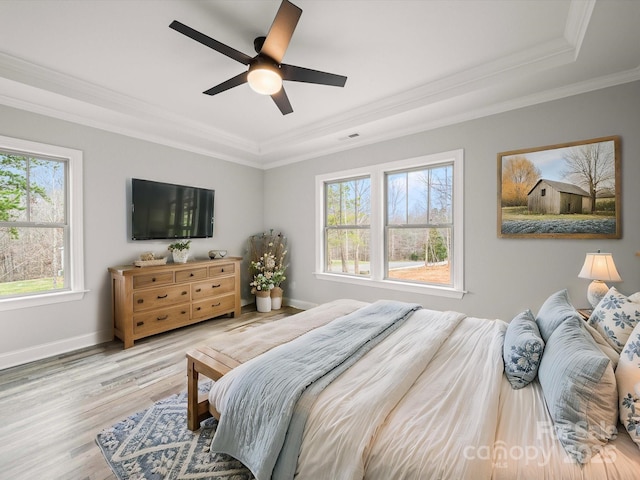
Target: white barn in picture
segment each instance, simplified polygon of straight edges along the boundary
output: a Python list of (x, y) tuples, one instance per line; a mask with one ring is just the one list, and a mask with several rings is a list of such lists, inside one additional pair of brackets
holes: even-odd
[(591, 199), (589, 194), (581, 188), (572, 184), (544, 179), (540, 179), (531, 189), (528, 194), (528, 210), (530, 213), (549, 214), (587, 213), (591, 212)]

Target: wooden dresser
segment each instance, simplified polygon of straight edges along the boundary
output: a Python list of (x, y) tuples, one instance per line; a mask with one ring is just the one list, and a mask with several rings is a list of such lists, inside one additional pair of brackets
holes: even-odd
[(182, 264), (171, 263), (159, 266), (139, 267), (129, 265), (109, 268), (112, 281), (112, 303), (114, 336), (124, 341), (124, 348), (133, 347), (134, 341), (145, 337), (230, 313), (238, 318), (241, 314), (240, 283), (240, 257), (230, 257), (225, 259), (192, 261)]

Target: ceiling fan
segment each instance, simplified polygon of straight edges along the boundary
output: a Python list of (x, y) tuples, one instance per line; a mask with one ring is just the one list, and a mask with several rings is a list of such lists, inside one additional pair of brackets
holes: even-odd
[(344, 87), (347, 77), (291, 65), (281, 63), (303, 10), (287, 0), (283, 0), (266, 37), (258, 37), (254, 39), (254, 48), (257, 54), (253, 58), (187, 26), (175, 19), (170, 25), (171, 28), (216, 51), (248, 66), (248, 70), (226, 81), (203, 92), (208, 95), (215, 95), (242, 84), (249, 83), (250, 87), (258, 93), (271, 96), (283, 115), (293, 112), (290, 102), (282, 84), (283, 80)]

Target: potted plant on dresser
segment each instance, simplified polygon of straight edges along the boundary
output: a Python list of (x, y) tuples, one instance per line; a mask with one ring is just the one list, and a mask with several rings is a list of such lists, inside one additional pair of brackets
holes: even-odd
[(175, 263), (186, 263), (188, 258), (191, 240), (184, 240), (175, 242), (169, 245), (168, 249), (172, 254), (174, 264)]

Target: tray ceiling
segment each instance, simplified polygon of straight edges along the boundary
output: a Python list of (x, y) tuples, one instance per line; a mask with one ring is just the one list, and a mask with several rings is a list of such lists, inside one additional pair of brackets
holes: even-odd
[(256, 94), (246, 84), (210, 98), (201, 92), (244, 71), (240, 64), (168, 28), (175, 19), (253, 57), (253, 38), (266, 34), (281, 1), (127, 0), (118, 1), (4, 0), (0, 4), (0, 103), (260, 168), (267, 168), (503, 111), (640, 79), (640, 2), (619, 0), (585, 0), (521, 1), (497, 0), (361, 1), (293, 0), (304, 11), (283, 62), (348, 76), (345, 88), (284, 82), (294, 112), (283, 117), (270, 98)]

